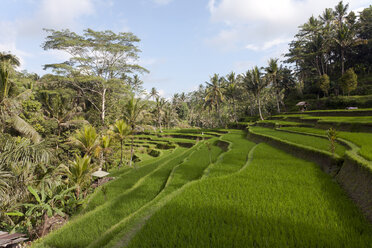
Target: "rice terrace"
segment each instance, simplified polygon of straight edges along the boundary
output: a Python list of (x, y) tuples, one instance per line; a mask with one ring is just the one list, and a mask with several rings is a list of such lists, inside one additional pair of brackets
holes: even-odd
[[(11, 45), (0, 38), (0, 247), (64, 248), (149, 247), (318, 247), (372, 248), (372, 7), (357, 1), (347, 2), (328, 0), (316, 6), (308, 0), (282, 2), (269, 0), (271, 6), (248, 0), (193, 1), (151, 0), (136, 3), (129, 1), (19, 1), (5, 0), (6, 15), (0, 19), (0, 27), (13, 29), (22, 40)], [(208, 81), (197, 86), (185, 81), (201, 80), (214, 70)], [(243, 56), (252, 59), (257, 66), (246, 63), (234, 63)], [(277, 27), (282, 34), (293, 37), (290, 41), (274, 34)], [(284, 12), (267, 17), (265, 8)], [(250, 30), (260, 38), (254, 39), (241, 34)], [(166, 59), (149, 59), (160, 51)], [(32, 53), (28, 49), (38, 42), (40, 49)], [(201, 38), (217, 30), (222, 31), (211, 38)], [(257, 28), (265, 28), (268, 22), (271, 26), (270, 34)], [(154, 31), (160, 24), (164, 29), (159, 34)], [(297, 13), (308, 13), (305, 20)], [(125, 15), (125, 21), (114, 22)], [(195, 46), (201, 39), (205, 45)], [(244, 40), (248, 45), (238, 48)], [(144, 36), (141, 41), (134, 33)], [(193, 20), (188, 14), (196, 12)], [(121, 27), (128, 22), (131, 27)], [(286, 29), (289, 22), (294, 27)], [(92, 28), (81, 28), (89, 24)]]

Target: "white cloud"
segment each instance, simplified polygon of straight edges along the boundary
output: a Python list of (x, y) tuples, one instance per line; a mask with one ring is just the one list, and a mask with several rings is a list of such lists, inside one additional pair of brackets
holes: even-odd
[(231, 29), (227, 30), (223, 30), (219, 32), (217, 36), (207, 39), (206, 38), (206, 43), (209, 44), (219, 47), (223, 50), (229, 50), (237, 47), (237, 44), (240, 37), (239, 31), (234, 29)]
[(233, 70), (237, 72), (237, 73), (241, 73), (247, 71), (247, 70), (252, 68), (254, 65), (255, 64), (251, 61), (238, 61), (236, 62), (235, 62), (233, 66)]
[(173, 1), (174, 0), (154, 0), (152, 1), (159, 5), (166, 5)]
[[(21, 61), (21, 66), (24, 68), (26, 57), (36, 56), (36, 54), (31, 54), (21, 50), (18, 47), (18, 43), (22, 40), (23, 43), (31, 42), (35, 42), (35, 40), (42, 40), (45, 35), (43, 28), (51, 28), (55, 29), (68, 28), (76, 28), (79, 24), (79, 19), (81, 16), (93, 14), (95, 10), (94, 7), (93, 0), (81, 0), (77, 1), (73, 0), (44, 0), (34, 3), (38, 4), (37, 11), (29, 16), (9, 21), (0, 21), (0, 51), (10, 51), (19, 57)], [(51, 55), (58, 59), (66, 60), (67, 56), (64, 52), (48, 51), (40, 54), (50, 54)]]
[(268, 50), (272, 48), (278, 47), (280, 45), (289, 43), (292, 39), (290, 38), (277, 38), (272, 40), (264, 42), (265, 43), (261, 46), (259, 46), (251, 44), (246, 45), (246, 48), (250, 50), (257, 51), (264, 51)]
[(77, 1), (73, 0), (43, 0), (40, 5), (39, 9), (31, 19), (22, 19), (17, 21), (17, 25), (20, 33), (23, 35), (34, 36), (38, 36), (42, 33), (42, 29), (45, 28), (61, 29), (62, 28), (74, 28), (78, 23), (78, 18), (85, 15), (90, 15), (94, 13), (94, 6), (92, 0), (81, 0)]
[[(230, 44), (240, 47), (244, 47), (251, 50), (258, 51), (268, 50), (290, 40), (297, 31), (299, 25), (303, 24), (312, 15), (317, 16), (323, 12), (325, 8), (333, 8), (340, 0), (263, 0), (259, 1), (255, 0), (209, 0), (208, 9), (211, 15), (211, 22), (219, 25), (219, 31), (214, 37), (207, 39), (213, 41), (213, 44), (225, 49)], [(354, 0), (350, 1), (350, 10), (366, 7), (370, 4), (369, 0)]]

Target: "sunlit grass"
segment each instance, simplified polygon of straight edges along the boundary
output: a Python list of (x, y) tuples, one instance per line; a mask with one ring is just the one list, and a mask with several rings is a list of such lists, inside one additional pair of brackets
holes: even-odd
[(298, 159), (266, 145), (262, 144), (255, 149), (253, 161), (241, 173), (230, 176), (213, 178), (201, 181), (189, 187), (181, 194), (174, 198), (150, 219), (136, 236), (132, 240), (129, 247), (369, 247), (372, 242), (372, 228), (354, 205), (331, 178), (320, 170), (317, 165)]
[[(310, 136), (308, 135), (297, 134), (278, 131), (274, 129), (259, 127), (251, 127), (254, 132), (260, 134), (262, 134), (278, 138), (297, 144), (299, 144), (315, 148), (321, 150), (326, 151), (330, 151), (330, 144), (328, 140), (324, 138)], [(345, 152), (345, 147), (341, 145), (337, 145), (336, 148), (335, 153), (341, 156), (343, 156)]]
[[(369, 160), (372, 160), (372, 133), (349, 132), (342, 131), (338, 131), (338, 137), (342, 138), (346, 140), (350, 141), (360, 147), (360, 152), (359, 150), (360, 155)], [(287, 130), (301, 132), (315, 134), (322, 135), (326, 135), (326, 130), (318, 129), (314, 128), (298, 127), (284, 127), (280, 129)]]

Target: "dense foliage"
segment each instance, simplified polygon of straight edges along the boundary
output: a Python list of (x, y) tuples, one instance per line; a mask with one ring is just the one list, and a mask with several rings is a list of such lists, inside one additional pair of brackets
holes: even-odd
[[(170, 99), (163, 98), (155, 88), (146, 94), (140, 75), (148, 71), (137, 64), (140, 52), (138, 45), (140, 39), (131, 33), (115, 33), (111, 31), (95, 31), (87, 28), (81, 35), (67, 30), (45, 30), (49, 33), (42, 47), (46, 50), (60, 50), (68, 53), (70, 57), (67, 61), (46, 65), (49, 73), (42, 76), (17, 70), (21, 63), (16, 56), (6, 52), (0, 54), (0, 229), (27, 232), (33, 238), (42, 236), (52, 229), (52, 223), (57, 219), (64, 221), (80, 209), (88, 194), (93, 193), (91, 173), (101, 169), (114, 171), (118, 168), (136, 168), (142, 156), (157, 157), (163, 154), (157, 149), (175, 149), (175, 144), (161, 136), (151, 141), (157, 146), (140, 147), (141, 139), (148, 139), (142, 135), (149, 131), (160, 133), (175, 127), (183, 128), (194, 127), (209, 128), (235, 126), (267, 117), (272, 114), (292, 109), (296, 102), (304, 99), (325, 97), (325, 104), (341, 106), (342, 97), (333, 98), (340, 95), (372, 94), (372, 5), (359, 13), (348, 12), (348, 5), (341, 2), (333, 9), (327, 9), (317, 18), (312, 16), (307, 23), (301, 25), (282, 64), (277, 58), (270, 59), (265, 67), (256, 66), (238, 75), (234, 71), (223, 77), (217, 73), (193, 92), (176, 94)], [(155, 176), (166, 178), (174, 166), (183, 161), (188, 153), (185, 148), (177, 147), (173, 153), (179, 154), (175, 162), (171, 161), (147, 179), (154, 187), (144, 201), (157, 193), (164, 183)], [(216, 146), (206, 143), (208, 149), (202, 148), (194, 154), (194, 159), (202, 157), (202, 153), (210, 153), (203, 161), (204, 168), (222, 151)], [(300, 138), (307, 145), (326, 150), (327, 143), (323, 140)], [(176, 141), (186, 147), (190, 145), (189, 139)], [(335, 149), (336, 154), (342, 155), (345, 149), (341, 146)], [(372, 102), (370, 98), (363, 102), (364, 106)], [(369, 146), (360, 151), (367, 155)], [(299, 135), (288, 135), (295, 141)], [(133, 209), (141, 205), (134, 202)], [(131, 210), (127, 206), (119, 205), (124, 209)]]

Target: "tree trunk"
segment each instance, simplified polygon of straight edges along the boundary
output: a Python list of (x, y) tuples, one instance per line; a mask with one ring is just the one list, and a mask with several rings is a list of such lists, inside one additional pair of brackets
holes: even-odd
[(276, 95), (277, 109), (277, 110), (279, 114), (281, 112), (280, 107), (280, 98), (279, 100), (280, 96), (279, 95), (280, 93), (277, 87), (276, 89)]
[(258, 105), (259, 115), (261, 120), (265, 120), (264, 119), (262, 115), (261, 108), (260, 98), (258, 94), (257, 97), (257, 101)]
[(344, 73), (344, 50), (345, 49), (341, 48), (341, 68), (342, 76)]
[(130, 158), (130, 162), (129, 166), (132, 167), (133, 154), (134, 150), (133, 152), (134, 148), (133, 150), (134, 146), (134, 136), (132, 133), (131, 142), (131, 151)]
[(233, 96), (232, 100), (233, 110), (234, 114), (233, 112), (234, 118), (234, 122), (237, 122), (236, 105), (235, 103), (235, 99)]
[(119, 169), (122, 165), (123, 157), (123, 140), (120, 140), (121, 148), (121, 156), (120, 160)]
[(220, 110), (219, 105), (217, 102), (216, 108), (217, 112), (217, 116), (219, 124), (219, 127), (222, 123), (221, 124)]
[[(102, 150), (100, 153), (100, 161), (99, 168), (102, 169), (103, 169), (103, 166), (105, 162), (104, 157), (104, 153)], [(105, 169), (107, 170), (106, 167)]]
[(278, 84), (276, 78), (276, 77), (275, 75), (273, 79), (274, 81), (276, 94), (277, 110), (279, 114), (280, 112), (280, 101), (279, 97), (280, 99), (279, 93), (280, 95)]
[(108, 89), (104, 88), (102, 94), (102, 98), (101, 113), (101, 120), (103, 125), (105, 120), (105, 116), (106, 108), (105, 110), (106, 98), (105, 100), (107, 90)]

